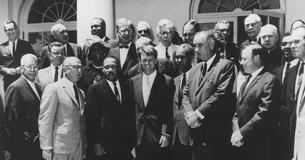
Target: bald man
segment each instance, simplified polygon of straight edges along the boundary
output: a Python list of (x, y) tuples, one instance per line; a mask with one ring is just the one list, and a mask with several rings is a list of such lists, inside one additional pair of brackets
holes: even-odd
[(12, 159), (17, 160), (41, 160), (41, 151), (39, 147), (39, 141), (38, 122), (39, 108), (41, 96), (41, 91), (39, 87), (35, 82), (35, 79), (38, 72), (38, 68), (37, 57), (32, 54), (25, 54), (21, 59), (20, 63), (21, 65), (21, 77), (12, 83), (8, 88), (6, 92), (6, 102), (5, 119), (7, 128), (9, 133), (9, 137), (10, 143), (8, 149), (11, 153)]
[(248, 37), (247, 38), (240, 46), (241, 46), (241, 49), (245, 47), (245, 46), (255, 42), (258, 43), (259, 41), (258, 35), (259, 35), (262, 24), (261, 19), (257, 14), (250, 14), (245, 18), (244, 22), (245, 32), (246, 32)]
[(63, 70), (65, 77), (54, 83), (49, 84), (45, 89), (42, 98), (38, 122), (40, 137), (40, 146), (43, 151), (42, 155), (45, 160), (83, 160), (84, 156), (84, 122), (83, 118), (84, 104), (85, 97), (84, 96), (84, 92), (76, 86), (76, 82), (80, 79), (82, 71), (82, 65), (80, 60), (75, 57), (67, 57), (63, 63)]
[[(70, 56), (78, 57), (81, 61), (84, 66), (85, 62), (85, 61), (83, 53), (81, 47), (74, 43), (69, 42), (69, 37), (67, 28), (63, 24), (57, 23), (58, 24), (54, 24), (51, 28), (51, 35), (53, 39), (52, 41), (57, 41), (61, 43), (64, 47), (64, 56), (67, 57), (72, 57)], [(49, 50), (48, 46), (45, 46), (42, 50), (40, 56), (40, 68), (44, 68), (48, 67), (51, 63), (48, 57)]]

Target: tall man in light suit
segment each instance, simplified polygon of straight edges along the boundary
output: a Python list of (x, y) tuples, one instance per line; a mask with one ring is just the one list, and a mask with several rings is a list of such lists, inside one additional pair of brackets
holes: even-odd
[(263, 48), (258, 44), (252, 44), (245, 47), (241, 55), (241, 59), (240, 63), (245, 73), (249, 74), (245, 82), (241, 86), (237, 96), (236, 113), (233, 119), (233, 133), (231, 137), (231, 142), (233, 146), (239, 147), (235, 158), (242, 160), (246, 159), (251, 160), (269, 160), (274, 159), (273, 151), (274, 147), (273, 135), (277, 120), (279, 108), (280, 92), (280, 82), (276, 77), (276, 76), (266, 71), (264, 64), (265, 56)]
[(62, 78), (63, 78), (63, 69), (62, 64), (64, 60), (65, 57), (63, 56), (64, 52), (64, 48), (62, 44), (58, 42), (51, 42), (53, 43), (49, 44), (49, 48), (48, 57), (51, 63), (51, 64), (49, 67), (41, 69), (38, 72), (37, 78), (36, 79), (42, 90), (43, 91), (48, 84), (55, 82)]
[(6, 92), (6, 101), (5, 120), (9, 135), (9, 140), (10, 140), (8, 148), (12, 155), (12, 159), (17, 160), (41, 160), (41, 151), (39, 147), (39, 143), (38, 120), (41, 92), (38, 85), (34, 83), (38, 70), (37, 57), (32, 54), (27, 54), (22, 57), (20, 62), (21, 66), (21, 77), (12, 83), (8, 88)]
[(185, 87), (188, 75), (188, 71), (192, 66), (192, 62), (194, 55), (194, 49), (190, 44), (184, 43), (179, 46), (177, 50), (175, 58), (176, 60), (177, 68), (179, 69), (180, 75), (174, 79), (175, 87), (175, 91), (173, 101), (173, 111), (174, 117), (172, 145), (172, 158), (175, 160), (190, 160), (192, 157), (192, 147), (193, 142), (191, 138), (191, 128), (187, 124), (184, 117), (184, 109), (182, 104), (183, 92), (184, 87)]
[(83, 160), (84, 148), (85, 144), (84, 137), (84, 123), (83, 119), (84, 103), (84, 93), (75, 85), (81, 76), (82, 66), (81, 61), (75, 57), (67, 57), (63, 63), (63, 68), (65, 77), (58, 81), (47, 86), (44, 91), (40, 107), (40, 112), (38, 121), (40, 137), (40, 146), (43, 151), (43, 157), (47, 160)]
[(169, 146), (170, 130), (170, 125), (172, 121), (173, 116), (172, 111), (172, 99), (174, 91), (174, 83), (171, 78), (156, 71), (157, 57), (157, 51), (153, 46), (149, 45), (143, 45), (139, 50), (139, 54), (141, 66), (143, 70), (143, 73), (136, 76), (131, 79), (131, 83), (135, 104), (136, 122), (137, 138), (136, 155), (136, 159), (141, 160), (167, 160), (169, 155), (165, 148)]
[(218, 45), (216, 40), (212, 31), (203, 31), (197, 33), (194, 38), (195, 52), (197, 52), (198, 58), (202, 62), (194, 66), (189, 72), (187, 84), (183, 94), (183, 102), (182, 102), (185, 112), (185, 118), (188, 125), (193, 128), (192, 131), (192, 137), (194, 141), (194, 152), (195, 160), (204, 159), (211, 160), (230, 159), (230, 143), (229, 143), (231, 131), (231, 120), (234, 110), (235, 98), (232, 93), (235, 76), (235, 66), (233, 62), (225, 59), (220, 59), (220, 56), (216, 52), (218, 49)]

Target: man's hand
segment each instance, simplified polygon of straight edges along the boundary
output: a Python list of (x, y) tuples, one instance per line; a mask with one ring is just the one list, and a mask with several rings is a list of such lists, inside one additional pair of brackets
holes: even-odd
[(190, 111), (188, 112), (187, 112), (184, 114), (185, 118), (186, 121), (189, 126), (195, 126), (195, 123), (198, 119), (199, 118), (195, 111)]
[(169, 137), (164, 135), (163, 134), (160, 138), (159, 145), (160, 143), (160, 147), (167, 147), (169, 144)]
[(4, 151), (3, 153), (4, 157), (4, 160), (11, 160), (11, 155), (8, 151)]
[(236, 131), (232, 134), (231, 139), (232, 146), (240, 147), (244, 144), (243, 140), (243, 136), (241, 134), (239, 130)]
[(52, 150), (43, 150), (42, 153), (42, 157), (46, 160), (52, 160)]
[(17, 74), (17, 72), (15, 68), (11, 68), (3, 67), (0, 69), (5, 73), (9, 75), (12, 75), (13, 76)]
[(106, 155), (106, 153), (104, 149), (100, 143), (98, 143), (94, 145), (94, 152), (96, 156), (103, 156), (105, 153)]

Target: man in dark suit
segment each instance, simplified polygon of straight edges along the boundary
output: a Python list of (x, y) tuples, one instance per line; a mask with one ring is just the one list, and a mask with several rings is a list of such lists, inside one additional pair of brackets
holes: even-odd
[(139, 50), (140, 63), (141, 63), (143, 69), (143, 73), (136, 76), (131, 79), (132, 88), (135, 104), (137, 138), (136, 155), (136, 159), (141, 160), (165, 160), (169, 159), (169, 153), (165, 148), (169, 146), (170, 131), (171, 123), (173, 119), (172, 106), (172, 101), (174, 90), (174, 83), (171, 78), (156, 71), (157, 57), (157, 52), (151, 44), (146, 46), (142, 46)]
[(242, 160), (244, 159), (255, 160), (259, 159), (264, 160), (269, 160), (274, 159), (273, 141), (272, 139), (278, 115), (280, 94), (280, 82), (274, 75), (266, 71), (264, 67), (264, 61), (265, 55), (262, 46), (256, 44), (245, 46), (242, 52), (240, 62), (244, 72), (248, 74), (247, 79), (242, 85), (237, 95), (236, 113), (233, 119), (233, 133), (231, 137), (231, 141), (232, 145), (237, 147), (235, 158)]
[(239, 66), (239, 50), (234, 42), (229, 39), (230, 35), (230, 24), (228, 21), (222, 20), (215, 24), (214, 31), (215, 29), (217, 38), (220, 42), (220, 57), (226, 59), (230, 60), (235, 63), (238, 68)]
[(185, 112), (185, 117), (187, 124), (192, 128), (192, 137), (194, 141), (194, 156), (195, 160), (204, 159), (213, 160), (230, 159), (230, 145), (229, 140), (231, 132), (231, 120), (234, 110), (235, 99), (232, 92), (235, 78), (235, 66), (233, 62), (225, 59), (221, 59), (216, 53), (218, 49), (215, 46), (216, 39), (215, 39), (213, 31), (203, 31), (197, 33), (194, 38), (195, 50), (199, 60), (203, 62), (196, 65), (190, 70), (186, 87), (183, 94), (183, 104)]
[(175, 87), (175, 91), (173, 101), (173, 113), (174, 117), (173, 122), (172, 147), (172, 160), (188, 160), (192, 159), (192, 148), (193, 142), (191, 138), (191, 128), (187, 124), (184, 117), (184, 109), (182, 103), (182, 96), (184, 87), (185, 87), (188, 75), (188, 71), (192, 66), (192, 62), (194, 55), (194, 51), (193, 47), (189, 44), (185, 43), (180, 45), (177, 50), (175, 58), (176, 63), (179, 70), (180, 75), (174, 79)]
[(38, 120), (41, 92), (37, 84), (35, 84), (35, 80), (38, 70), (37, 57), (32, 54), (25, 54), (21, 59), (21, 77), (11, 84), (8, 88), (6, 92), (6, 107), (5, 114), (6, 124), (9, 134), (9, 138), (10, 142), (8, 148), (12, 155), (12, 159), (17, 160), (42, 160), (41, 151), (39, 147), (39, 143)]
[(250, 14), (245, 18), (244, 22), (245, 30), (248, 36), (246, 40), (240, 44), (240, 49), (242, 49), (247, 45), (254, 43), (259, 43), (260, 41), (258, 35), (259, 37), (260, 30), (262, 25), (261, 18), (256, 14)]
[(118, 38), (118, 46), (114, 48), (110, 49), (109, 54), (111, 56), (113, 56), (119, 59), (121, 68), (122, 68), (122, 80), (126, 80), (128, 76), (128, 70), (138, 63), (137, 55), (136, 50), (135, 44), (133, 42), (135, 31), (134, 27), (131, 21), (125, 18), (121, 18), (117, 20), (116, 25), (116, 31)]
[(132, 96), (129, 88), (129, 84), (118, 79), (120, 72), (119, 60), (114, 57), (105, 57), (103, 64), (103, 71), (106, 78), (90, 86), (88, 93), (86, 110), (85, 111), (86, 115), (87, 133), (88, 144), (90, 149), (92, 149), (87, 152), (94, 153), (94, 156), (102, 156), (106, 157), (110, 160), (132, 160), (131, 151), (135, 144), (135, 119), (134, 106), (132, 102)]
[[(65, 57), (69, 57), (74, 56), (80, 59), (83, 65), (85, 64), (85, 60), (83, 58), (84, 56), (81, 47), (74, 43), (68, 42), (69, 38), (68, 32), (66, 27), (62, 24), (58, 23), (51, 27), (51, 36), (53, 39), (53, 41), (57, 41), (61, 43), (64, 47), (64, 55)], [(48, 46), (45, 46), (42, 50), (40, 56), (40, 69), (48, 67), (51, 63), (48, 57)]]
[(3, 80), (4, 84), (4, 91), (6, 90), (8, 86), (18, 78), (20, 74), (20, 71), (18, 67), (20, 66), (20, 60), (23, 55), (27, 53), (31, 53), (34, 54), (34, 51), (32, 47), (29, 42), (19, 39), (18, 40), (19, 34), (19, 29), (16, 23), (12, 20), (6, 20), (4, 23), (4, 30), (9, 40), (5, 42), (0, 45), (0, 73), (4, 76)]

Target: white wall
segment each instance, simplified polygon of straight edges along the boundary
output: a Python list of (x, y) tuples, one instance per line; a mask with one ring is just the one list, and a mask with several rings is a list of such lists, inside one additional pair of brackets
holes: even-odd
[(0, 31), (0, 43), (1, 43), (7, 40), (7, 38), (3, 30), (3, 27), (2, 22), (8, 18), (8, 0), (0, 0), (0, 16), (1, 14), (0, 19), (0, 26), (1, 24)]
[(136, 28), (138, 21), (144, 20), (148, 22), (151, 26), (155, 34), (155, 29), (158, 22), (161, 18), (166, 18), (172, 21), (177, 28), (177, 31), (181, 34), (183, 24), (189, 19), (189, 10), (190, 0), (115, 0), (115, 19), (124, 17), (129, 19), (133, 22)]
[(305, 21), (305, 14), (304, 10), (305, 2), (304, 0), (286, 0), (286, 24), (285, 22), (286, 28), (285, 26), (285, 31), (289, 31), (290, 30), (290, 26), (293, 21), (297, 19), (303, 19), (301, 20)]

